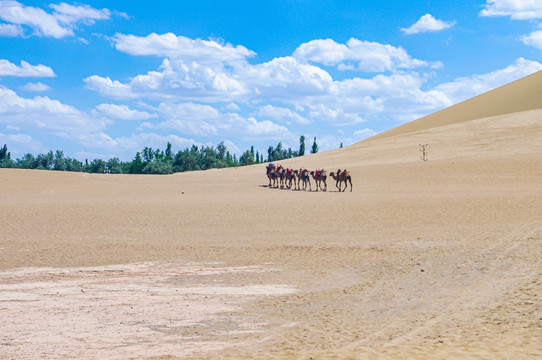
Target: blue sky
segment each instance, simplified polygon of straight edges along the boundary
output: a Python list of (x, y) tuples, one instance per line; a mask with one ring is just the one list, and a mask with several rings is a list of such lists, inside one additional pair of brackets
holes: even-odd
[(542, 69), (542, 0), (432, 1), (336, 1), (330, 0), (218, 1), (114, 1), (61, 2), (0, 0), (0, 145), (7, 144), (13, 158), (60, 149), (79, 160), (118, 157), (127, 161), (146, 146), (164, 149), (169, 141), (175, 151), (194, 145), (214, 146), (223, 140), (230, 151), (239, 154), (252, 145), (262, 153), (280, 141), (287, 147), (298, 148), (300, 135), (307, 137), (307, 149), (315, 136), (321, 151), (349, 145), (381, 132), (452, 105)]

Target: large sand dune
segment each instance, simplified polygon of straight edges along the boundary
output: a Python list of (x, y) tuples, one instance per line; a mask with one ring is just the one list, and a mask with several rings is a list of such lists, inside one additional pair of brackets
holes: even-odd
[[(0, 169), (0, 358), (15, 359), (56, 358), (224, 358), (377, 359), (422, 358), (533, 359), (542, 357), (542, 130), (541, 74), (536, 74), (501, 89), (353, 146), (282, 162), (283, 166), (351, 170), (354, 184), (353, 192), (337, 193), (333, 180), (328, 182), (328, 192), (289, 191), (268, 188), (264, 165), (161, 176), (103, 175)], [(420, 161), (419, 144), (428, 144), (428, 161)]]

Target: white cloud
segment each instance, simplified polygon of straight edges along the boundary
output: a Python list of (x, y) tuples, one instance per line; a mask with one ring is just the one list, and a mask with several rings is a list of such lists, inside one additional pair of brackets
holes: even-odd
[(243, 96), (247, 91), (241, 83), (236, 79), (234, 74), (221, 67), (211, 67), (195, 62), (187, 63), (165, 59), (157, 71), (150, 71), (144, 75), (137, 75), (128, 84), (94, 75), (85, 79), (87, 88), (98, 92), (102, 95), (119, 99), (127, 99), (139, 97), (144, 97), (167, 100), (175, 99), (205, 101), (232, 101)]
[(401, 31), (408, 35), (429, 32), (436, 32), (444, 30), (452, 27), (455, 25), (455, 21), (447, 21), (439, 20), (430, 14), (425, 14), (415, 23), (411, 26), (407, 28), (401, 28)]
[(22, 129), (38, 130), (44, 132), (55, 134), (59, 136), (69, 137), (79, 134), (86, 134), (104, 129), (107, 123), (106, 121), (95, 119), (73, 107), (47, 97), (37, 96), (33, 98), (24, 98), (19, 96), (12, 90), (0, 86), (0, 122), (10, 126), (15, 126)]
[(40, 82), (34, 83), (30, 82), (20, 87), (22, 90), (34, 92), (40, 92), (49, 91), (51, 88), (47, 85)]
[(75, 23), (81, 20), (85, 21), (88, 24), (93, 24), (95, 20), (103, 20), (110, 19), (111, 13), (110, 9), (103, 9), (99, 10), (93, 8), (88, 5), (82, 5), (76, 6), (65, 3), (57, 4), (52, 4), (49, 6), (55, 10), (54, 17), (60, 22), (66, 24), (70, 26)]
[(212, 136), (220, 135), (221, 137), (232, 136), (245, 138), (250, 140), (273, 139), (281, 139), (292, 136), (288, 129), (269, 120), (260, 121), (253, 117), (245, 117), (233, 112), (221, 112), (213, 107), (213, 106), (189, 102), (185, 103), (173, 103), (169, 102), (160, 104), (157, 111), (160, 117), (164, 121), (157, 123), (153, 123), (147, 122), (142, 125), (142, 129), (170, 129), (175, 130), (185, 135)]
[(539, 31), (535, 31), (528, 35), (521, 37), (521, 41), (526, 45), (534, 47), (540, 50), (542, 50), (542, 30), (537, 30)]
[(441, 67), (442, 63), (432, 63), (420, 60), (414, 59), (401, 47), (396, 47), (375, 42), (363, 41), (352, 38), (345, 44), (340, 44), (330, 39), (320, 40), (313, 40), (299, 46), (294, 53), (295, 58), (315, 63), (319, 63), (328, 66), (336, 66), (341, 70), (355, 70), (369, 72), (375, 72), (394, 71), (398, 69), (412, 69), (418, 67)]
[(305, 125), (310, 123), (310, 121), (296, 112), (293, 111), (287, 108), (278, 107), (274, 106), (268, 104), (260, 108), (254, 115), (263, 118), (268, 118), (275, 121), (280, 122), (284, 122), (288, 123), (291, 121), (301, 124)]
[(345, 112), (345, 110), (339, 107), (332, 108), (323, 104), (318, 104), (311, 107), (310, 118), (316, 118), (338, 126), (352, 125), (363, 122), (364, 120), (358, 113), (354, 112)]
[(105, 78), (95, 75), (85, 78), (84, 80), (87, 88), (97, 92), (101, 95), (107, 96), (112, 98), (123, 99), (134, 98), (138, 96), (133, 94), (132, 93), (129, 85), (123, 84), (116, 80), (114, 81), (107, 77)]
[[(0, 2), (0, 19), (11, 24), (10, 29), (3, 25), (4, 33), (8, 32), (9, 36), (23, 36), (22, 26), (30, 27), (33, 35), (57, 38), (61, 38), (75, 35), (74, 30), (76, 23), (81, 21), (88, 25), (93, 24), (95, 20), (100, 20), (109, 19), (111, 14), (110, 10), (106, 9), (97, 10), (87, 5), (80, 5), (76, 6), (63, 3), (56, 5), (50, 5), (54, 9), (53, 13), (49, 13), (38, 7), (26, 6), (14, 0), (4, 0)], [(17, 29), (12, 27), (17, 25)]]
[(37, 153), (46, 151), (42, 144), (31, 136), (30, 135), (21, 133), (17, 134), (4, 134), (0, 133), (0, 141), (1, 145), (6, 144), (13, 160), (21, 157), (27, 153), (31, 153), (35, 154)]
[(32, 77), (54, 77), (56, 76), (53, 70), (49, 67), (41, 64), (37, 65), (32, 65), (25, 61), (21, 61), (21, 66), (16, 66), (18, 65), (12, 63), (5, 59), (0, 59), (0, 76)]
[(268, 62), (247, 67), (241, 70), (239, 77), (248, 90), (248, 96), (258, 99), (267, 99), (271, 101), (276, 99), (287, 102), (296, 102), (300, 98), (326, 94), (333, 90), (334, 85), (332, 77), (324, 70), (316, 66), (299, 62), (295, 57), (283, 57), (276, 58)]
[[(160, 114), (165, 120), (161, 125), (191, 134), (219, 134), (228, 123), (239, 123), (223, 115), (209, 115), (204, 105), (198, 104), (197, 109), (185, 114), (186, 102), (220, 103), (227, 110), (240, 112), (237, 104), (233, 109), (228, 105), (234, 102), (255, 105), (261, 104), (258, 111), (252, 113), (258, 120), (282, 122), (285, 118), (287, 124), (323, 120), (335, 126), (360, 123), (367, 117), (374, 119), (388, 115), (404, 114), (406, 109), (413, 109), (411, 114), (419, 114), (448, 104), (449, 100), (440, 93), (420, 90), (425, 80), (415, 72), (396, 71), (389, 76), (378, 75), (371, 79), (356, 78), (336, 81), (323, 68), (301, 61), (304, 56), (321, 62), (346, 63), (345, 59), (362, 59), (360, 54), (369, 48), (376, 59), (372, 64), (367, 57), (362, 67), (370, 68), (394, 69), (436, 65), (424, 61), (413, 59), (401, 48), (351, 39), (346, 46), (330, 41), (316, 41), (300, 47), (294, 56), (280, 57), (261, 64), (238, 64), (229, 67), (222, 64), (203, 64), (175, 59), (164, 59), (157, 71), (150, 71), (144, 75), (137, 75), (126, 83), (94, 75), (85, 79), (88, 88), (108, 97), (121, 99), (145, 98), (163, 101), (161, 111), (168, 113)], [(328, 52), (325, 45), (346, 47), (348, 51), (341, 56), (327, 57)], [(199, 111), (208, 114), (198, 124), (190, 120)], [(260, 128), (271, 124), (257, 123)], [(318, 51), (309, 52), (309, 45)], [(151, 128), (156, 125), (148, 123), (144, 125)], [(279, 106), (270, 106), (271, 101)], [(184, 105), (170, 105), (179, 102)], [(179, 106), (180, 109), (168, 110)]]
[(1, 24), (0, 22), (0, 36), (11, 37), (20, 37), (24, 35), (24, 31), (23, 30), (20, 26), (11, 24)]
[(223, 107), (227, 110), (233, 111), (237, 111), (237, 112), (241, 110), (241, 108), (235, 103), (230, 103)]
[[(430, 89), (426, 84), (432, 73), (412, 71), (416, 68), (431, 68), (442, 64), (413, 59), (403, 48), (351, 39), (345, 45), (329, 40), (316, 40), (300, 45), (293, 55), (277, 58), (256, 65), (241, 61), (232, 66), (226, 66), (224, 61), (201, 63), (179, 59), (165, 58), (158, 70), (135, 76), (125, 83), (94, 75), (86, 79), (87, 87), (109, 97), (123, 99), (144, 98), (161, 101), (160, 105), (152, 111), (164, 120), (145, 122), (142, 129), (171, 129), (190, 136), (227, 136), (260, 139), (295, 139), (289, 128), (310, 122), (325, 122), (333, 126), (352, 126), (362, 122), (388, 120), (400, 123), (410, 121), (534, 72), (541, 65), (521, 58), (508, 68), (483, 75), (459, 79)], [(332, 66), (352, 66), (365, 71), (391, 71), (391, 74), (378, 74), (371, 78), (354, 77), (336, 81), (326, 70), (316, 64)]]
[(478, 14), (483, 17), (498, 16), (508, 16), (514, 20), (523, 20), (542, 19), (542, 3), (538, 0), (487, 0), (483, 10)]
[(211, 106), (193, 103), (160, 103), (158, 111), (161, 117), (166, 120), (156, 125), (148, 124), (147, 126), (153, 128), (163, 128), (176, 130), (184, 134), (205, 136), (216, 135), (219, 131), (219, 129), (226, 130), (227, 126), (223, 120), (223, 115), (217, 110)]
[(199, 146), (204, 145), (208, 145), (195, 140), (174, 135), (163, 135), (143, 132), (114, 138), (102, 132), (98, 132), (77, 140), (90, 149), (94, 149), (94, 151), (77, 152), (76, 157), (80, 159), (91, 159), (100, 158), (106, 160), (114, 157), (118, 157), (123, 161), (128, 161), (133, 159), (135, 154), (147, 146), (156, 149), (164, 149), (169, 141), (172, 145), (173, 151), (177, 151), (195, 145)]
[(52, 15), (46, 12), (41, 8), (26, 6), (16, 1), (0, 1), (0, 18), (5, 21), (13, 24), (29, 26), (36, 35), (58, 38), (74, 35), (73, 31), (69, 28), (61, 26), (56, 18)]
[(244, 138), (248, 140), (254, 139), (253, 136), (257, 136), (261, 139), (270, 139), (287, 140), (293, 136), (287, 128), (283, 126), (274, 123), (268, 120), (258, 121), (252, 117), (247, 118), (249, 119), (244, 119), (245, 126), (244, 130), (244, 134), (250, 136)]
[(377, 132), (373, 130), (368, 128), (363, 128), (365, 129), (356, 130), (353, 135), (354, 141), (351, 143), (355, 142), (358, 142), (376, 135), (378, 133)]
[(200, 63), (213, 63), (243, 61), (248, 57), (255, 56), (254, 52), (240, 45), (234, 46), (228, 43), (222, 44), (213, 40), (192, 39), (182, 36), (177, 36), (172, 33), (168, 33), (160, 35), (153, 33), (144, 37), (130, 35), (116, 34), (112, 39), (117, 50), (133, 55), (151, 55), (167, 57), (174, 59), (181, 59), (188, 62), (193, 61)]
[(96, 107), (99, 112), (109, 118), (115, 119), (126, 120), (143, 120), (151, 118), (156, 117), (156, 115), (143, 111), (134, 110), (125, 105), (107, 104), (101, 104)]

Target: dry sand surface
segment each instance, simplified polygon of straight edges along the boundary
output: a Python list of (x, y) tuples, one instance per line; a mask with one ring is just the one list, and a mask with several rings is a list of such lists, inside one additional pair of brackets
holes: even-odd
[[(161, 176), (104, 175), (0, 169), (0, 359), (129, 359), (133, 358), (270, 359), (438, 359), (461, 358), (492, 359), (542, 359), (542, 110), (531, 110), (466, 121), (449, 121), (440, 127), (420, 126), (337, 150), (281, 162), (284, 166), (351, 170), (354, 189), (340, 194), (329, 180), (327, 192), (268, 189), (264, 165)], [(428, 161), (420, 161), (419, 144), (428, 144)]]

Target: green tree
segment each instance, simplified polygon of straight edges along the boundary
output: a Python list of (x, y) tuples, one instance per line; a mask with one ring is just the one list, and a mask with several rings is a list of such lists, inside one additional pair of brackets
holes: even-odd
[(318, 152), (319, 148), (316, 141), (316, 137), (314, 137), (314, 141), (311, 149), (311, 154), (314, 154)]
[(250, 165), (254, 163), (254, 158), (251, 150), (246, 150), (241, 156), (239, 159), (239, 164), (243, 166), (246, 165)]
[(11, 159), (11, 155), (8, 151), (7, 145), (4, 145), (2, 149), (0, 149), (0, 168), (9, 168), (16, 167), (17, 163)]
[(109, 159), (106, 164), (107, 167), (111, 173), (115, 174), (119, 174), (123, 173), (122, 164), (117, 156), (113, 158)]
[(303, 134), (300, 138), (300, 146), (298, 154), (300, 156), (304, 156), (305, 154), (305, 137)]
[(9, 154), (8, 149), (6, 143), (1, 150), (0, 148), (0, 161), (4, 159), (5, 158), (10, 158), (10, 152)]
[(91, 173), (104, 173), (105, 167), (106, 167), (106, 163), (104, 160), (100, 159), (94, 159), (89, 165), (89, 169)]
[(67, 169), (67, 165), (65, 160), (63, 151), (59, 150), (56, 150), (54, 158), (53, 167), (54, 170), (61, 171), (66, 171)]
[(146, 164), (142, 171), (143, 174), (172, 174), (173, 172), (173, 168), (171, 163), (169, 162), (162, 161), (158, 160), (154, 160)]
[(227, 152), (227, 148), (224, 143), (224, 140), (217, 145), (217, 150), (216, 150), (218, 155), (220, 159), (225, 159), (226, 154)]
[(17, 166), (24, 169), (33, 169), (37, 167), (37, 164), (36, 159), (33, 154), (27, 153), (22, 158), (18, 159), (17, 160)]
[(52, 151), (50, 151), (46, 154), (38, 154), (37, 158), (36, 159), (37, 166), (34, 168), (45, 170), (49, 170), (53, 168), (54, 159), (54, 155)]
[(132, 174), (141, 174), (143, 169), (145, 165), (142, 160), (140, 152), (137, 152), (135, 157), (133, 161), (130, 164), (128, 168), (129, 168), (129, 173)]
[(277, 160), (274, 158), (274, 154), (275, 152), (273, 146), (269, 146), (268, 151), (268, 156), (267, 161), (270, 162)]

